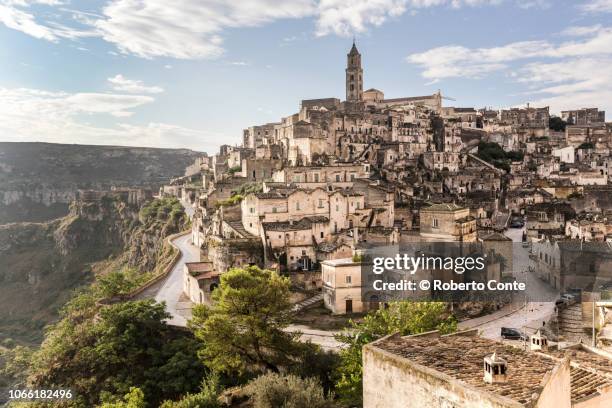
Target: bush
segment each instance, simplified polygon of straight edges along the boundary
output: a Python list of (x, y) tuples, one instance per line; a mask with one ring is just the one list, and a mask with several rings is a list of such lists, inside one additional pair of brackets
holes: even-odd
[(271, 373), (260, 376), (254, 380), (245, 387), (246, 394), (249, 395), (252, 404), (254, 408), (320, 408), (333, 406), (331, 400), (326, 398), (322, 387), (316, 379), (310, 378), (303, 379), (294, 375), (282, 375), (275, 373)]
[(165, 401), (160, 408), (216, 408), (220, 407), (218, 399), (221, 388), (219, 384), (219, 377), (213, 374), (203, 381), (200, 392), (195, 394), (187, 394), (178, 401)]
[(555, 131), (565, 131), (565, 130), (567, 123), (562, 118), (555, 116), (551, 116), (549, 120), (549, 128)]
[(492, 164), (496, 167), (505, 170), (506, 172), (510, 172), (510, 162), (522, 161), (524, 157), (523, 153), (519, 151), (512, 151), (506, 152), (498, 143), (492, 142), (480, 142), (478, 146), (478, 151), (477, 156), (482, 159)]

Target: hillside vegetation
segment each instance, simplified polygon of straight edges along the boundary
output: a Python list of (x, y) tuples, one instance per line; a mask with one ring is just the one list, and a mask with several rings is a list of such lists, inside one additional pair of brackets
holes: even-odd
[(134, 286), (150, 277), (171, 259), (170, 247), (163, 245), (163, 238), (187, 228), (187, 218), (180, 204), (176, 199), (154, 200), (140, 209), (114, 199), (104, 199), (97, 202), (75, 202), (71, 204), (69, 216), (46, 223), (25, 223), (0, 225), (0, 320), (0, 340), (9, 337), (28, 343), (40, 342), (43, 326), (57, 318), (57, 311), (70, 297), (73, 290), (92, 281), (95, 274), (106, 275), (112, 272), (121, 272), (121, 278), (131, 282)]

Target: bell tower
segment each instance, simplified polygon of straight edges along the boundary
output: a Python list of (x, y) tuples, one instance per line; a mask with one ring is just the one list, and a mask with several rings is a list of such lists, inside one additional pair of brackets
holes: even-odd
[(357, 49), (354, 40), (352, 47), (347, 55), (346, 82), (346, 100), (352, 102), (358, 102), (362, 100), (363, 86), (363, 71), (361, 65), (361, 55)]

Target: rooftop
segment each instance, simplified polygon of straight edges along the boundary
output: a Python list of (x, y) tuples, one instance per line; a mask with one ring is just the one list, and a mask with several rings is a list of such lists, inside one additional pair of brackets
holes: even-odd
[[(386, 338), (376, 343), (375, 347), (428, 368), (438, 371), (471, 386), (493, 394), (511, 399), (522, 404), (526, 404), (532, 401), (532, 395), (541, 393), (541, 382), (545, 375), (553, 369), (557, 362), (553, 359), (490, 340), (478, 337), (454, 335), (435, 338), (422, 336), (402, 337), (398, 336)], [(507, 382), (490, 384), (483, 381), (483, 358), (494, 353), (508, 363)]]
[(452, 212), (465, 209), (465, 208), (456, 204), (452, 203), (442, 203), (438, 204), (434, 204), (428, 207), (425, 207), (420, 210), (422, 211), (439, 211)]

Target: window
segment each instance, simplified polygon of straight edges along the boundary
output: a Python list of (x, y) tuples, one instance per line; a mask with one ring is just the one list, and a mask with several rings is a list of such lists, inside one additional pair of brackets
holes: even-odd
[(255, 209), (256, 208), (252, 207), (249, 209), (251, 214), (255, 213)]
[(433, 218), (432, 221), (432, 227), (434, 228), (438, 228), (439, 226), (439, 222), (437, 218)]
[(352, 283), (352, 279), (351, 275), (346, 275), (345, 280), (345, 281), (347, 284), (351, 284)]
[(336, 178), (336, 182), (340, 182), (340, 175), (337, 174), (335, 177)]
[(296, 210), (299, 211), (300, 209), (300, 203), (298, 202), (296, 202)]
[(322, 238), (324, 238), (324, 233), (322, 230), (320, 233), (320, 238), (324, 239)]
[(323, 199), (319, 199), (318, 202), (318, 208), (323, 208)]
[(355, 180), (355, 174), (351, 174), (350, 176), (350, 180), (353, 181)]
[(315, 182), (319, 182), (319, 175), (320, 174), (316, 173), (314, 175), (314, 180)]
[(275, 207), (273, 207), (272, 212), (275, 213), (277, 212), (277, 208)]

